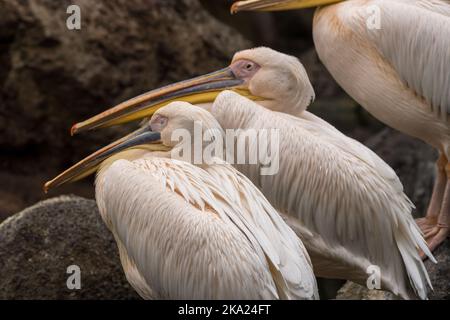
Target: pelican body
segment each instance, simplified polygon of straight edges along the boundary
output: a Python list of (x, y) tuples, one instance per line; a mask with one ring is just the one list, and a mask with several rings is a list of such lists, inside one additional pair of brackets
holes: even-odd
[[(427, 272), (419, 255), (418, 248), (427, 251), (426, 244), (411, 214), (413, 206), (403, 191), (403, 186), (393, 170), (375, 154), (358, 142), (345, 136), (336, 129), (309, 114), (305, 117), (298, 117), (269, 110), (233, 92), (225, 91), (218, 96), (211, 108), (211, 112), (224, 129), (232, 128), (249, 129), (276, 129), (280, 130), (279, 149), (280, 155), (279, 172), (274, 175), (260, 175), (263, 165), (236, 165), (237, 169), (243, 173), (258, 187), (277, 210), (286, 215), (287, 222), (296, 231), (310, 254), (316, 276), (335, 279), (347, 279), (366, 286), (370, 266), (380, 267), (382, 288), (406, 299), (423, 298), (427, 296), (427, 285), (431, 286)], [(255, 143), (249, 141), (248, 150), (256, 149)]]
[[(305, 111), (316, 95), (301, 63), (296, 58), (262, 47), (236, 53), (229, 67), (213, 73), (154, 90), (130, 100), (74, 126), (74, 132), (118, 124), (150, 115), (173, 96), (201, 104), (203, 108), (209, 111), (224, 129), (277, 129), (280, 133), (279, 151), (280, 155), (279, 171), (274, 175), (261, 176), (261, 165), (245, 164), (235, 166), (260, 189), (270, 202), (284, 217), (304, 243), (313, 261), (314, 272), (317, 276), (352, 280), (366, 286), (368, 276), (367, 271), (370, 266), (380, 266), (382, 287), (405, 299), (426, 298), (429, 284), (428, 275), (418, 253), (419, 248), (433, 259), (411, 214), (413, 205), (403, 192), (403, 187), (395, 173), (383, 160), (359, 142), (347, 137), (327, 122)], [(248, 150), (255, 150), (254, 142), (249, 141)]]
[(175, 102), (157, 111), (148, 125), (91, 155), (46, 184), (47, 189), (85, 176), (86, 172), (98, 171), (96, 179), (96, 199), (102, 218), (116, 240), (122, 265), (129, 282), (144, 299), (318, 299), (318, 293), (310, 259), (301, 241), (259, 191), (247, 178), (221, 159), (214, 159), (214, 163), (197, 166), (190, 163), (171, 158), (171, 150), (178, 146), (179, 141), (172, 141), (172, 133), (179, 128), (192, 132), (193, 122), (200, 121), (204, 126), (204, 130), (222, 131), (218, 123), (207, 111), (184, 102)]
[(316, 6), (322, 6), (317, 9), (314, 17), (313, 36), (316, 49), (321, 60), (342, 88), (374, 116), (388, 125), (407, 134), (425, 141), (439, 151), (439, 158), (437, 162), (437, 176), (431, 201), (425, 218), (417, 220), (424, 234), (432, 251), (449, 236), (450, 216), (450, 52), (450, 1), (446, 0), (251, 0), (236, 2), (233, 6), (233, 11), (248, 10), (290, 10)]

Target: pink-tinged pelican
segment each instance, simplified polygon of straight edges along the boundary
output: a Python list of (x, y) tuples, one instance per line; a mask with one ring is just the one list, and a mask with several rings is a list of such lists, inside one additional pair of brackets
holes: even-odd
[[(274, 175), (260, 176), (260, 165), (238, 165), (238, 169), (248, 176), (278, 211), (284, 214), (291, 227), (295, 229), (305, 245), (312, 259), (315, 274), (320, 277), (346, 279), (366, 285), (368, 268), (375, 266), (380, 267), (382, 288), (404, 298), (426, 298), (429, 279), (418, 253), (419, 248), (432, 257), (411, 214), (412, 204), (403, 192), (403, 187), (395, 173), (383, 160), (359, 142), (347, 137), (329, 124), (305, 110), (314, 98), (314, 92), (304, 68), (297, 59), (267, 48), (257, 48), (236, 53), (229, 67), (213, 73), (151, 91), (121, 104), (73, 127), (73, 132), (102, 127), (148, 116), (173, 98), (198, 103), (211, 112), (224, 129), (280, 129), (279, 172)], [(257, 101), (252, 102), (240, 94)]]
[(251, 10), (289, 10), (320, 6), (316, 11), (314, 19), (313, 33), (316, 49), (321, 60), (342, 88), (373, 115), (383, 122), (405, 133), (423, 140), (437, 149), (440, 155), (437, 161), (437, 175), (430, 204), (425, 217), (418, 220), (418, 224), (424, 233), (430, 249), (433, 250), (449, 236), (450, 216), (450, 49), (450, 0), (350, 0), (346, 1), (332, 0), (250, 0), (236, 2), (233, 6), (232, 11)]
[(317, 288), (309, 256), (300, 240), (255, 186), (244, 176), (220, 159), (210, 165), (194, 166), (188, 162), (171, 159), (171, 149), (177, 147), (179, 143), (171, 140), (172, 134), (176, 129), (184, 129), (193, 134), (194, 121), (200, 121), (203, 131), (212, 130), (222, 132), (220, 126), (209, 112), (183, 102), (175, 102), (156, 112), (149, 123), (139, 130), (98, 151), (67, 170), (45, 185), (46, 189), (76, 180), (97, 170), (96, 187), (96, 199), (102, 218), (114, 236), (118, 246), (121, 260), (128, 281), (144, 299), (318, 299)]

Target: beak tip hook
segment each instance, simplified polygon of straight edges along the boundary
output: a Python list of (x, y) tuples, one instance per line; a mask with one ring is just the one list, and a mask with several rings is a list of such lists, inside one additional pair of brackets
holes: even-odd
[(231, 5), (230, 12), (232, 15), (239, 13), (242, 10), (239, 7), (239, 3), (242, 1), (237, 1), (235, 2)]
[(70, 131), (70, 135), (73, 136), (77, 133), (78, 130), (77, 125), (78, 124), (74, 124), (71, 128)]

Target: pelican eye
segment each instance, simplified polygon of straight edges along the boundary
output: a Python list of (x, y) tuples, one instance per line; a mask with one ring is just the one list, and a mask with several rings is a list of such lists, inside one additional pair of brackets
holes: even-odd
[(249, 79), (259, 70), (260, 66), (256, 63), (252, 61), (243, 59), (244, 60), (239, 60), (235, 62), (231, 65), (231, 68), (236, 76), (241, 79), (247, 80)]
[(163, 128), (167, 125), (168, 121), (168, 118), (164, 116), (160, 115), (157, 114), (152, 117), (150, 124), (152, 131), (159, 132), (161, 132)]

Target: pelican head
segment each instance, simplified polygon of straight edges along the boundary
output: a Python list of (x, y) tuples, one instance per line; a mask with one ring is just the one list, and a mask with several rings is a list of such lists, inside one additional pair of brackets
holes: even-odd
[(231, 13), (236, 13), (240, 11), (282, 11), (299, 9), (315, 7), (323, 6), (332, 4), (344, 1), (345, 0), (246, 0), (242, 1), (238, 1), (233, 4), (231, 8)]
[(124, 102), (85, 121), (75, 124), (72, 128), (72, 134), (88, 130), (115, 125), (151, 116), (160, 108), (174, 101), (183, 101), (198, 105), (213, 102), (219, 93), (225, 90), (232, 90), (259, 103), (272, 110), (295, 114), (302, 112), (313, 100), (315, 96), (314, 91), (303, 65), (295, 58), (265, 47), (260, 47), (236, 53), (229, 67), (201, 76), (156, 89)]
[[(238, 52), (234, 56), (231, 64), (231, 68), (235, 74), (248, 73), (247, 77), (246, 86), (247, 90), (254, 96), (260, 97), (258, 103), (271, 110), (297, 115), (306, 109), (315, 100), (315, 93), (305, 69), (297, 58), (276, 51), (266, 47), (259, 47)], [(249, 73), (247, 69), (251, 70)]]
[(173, 139), (175, 130), (185, 130), (192, 138), (196, 134), (195, 129), (195, 123), (201, 123), (201, 134), (208, 130), (216, 130), (219, 135), (223, 135), (221, 127), (214, 117), (207, 111), (201, 108), (185, 102), (181, 102), (175, 101), (160, 109), (152, 116), (150, 120), (145, 122), (141, 128), (126, 136), (102, 148), (79, 162), (63, 172), (53, 179), (44, 184), (44, 191), (46, 192), (52, 188), (59, 186), (66, 183), (77, 181), (111, 165), (115, 160), (122, 159), (133, 160), (151, 152), (158, 152), (168, 156), (168, 152), (181, 143), (179, 139)]

